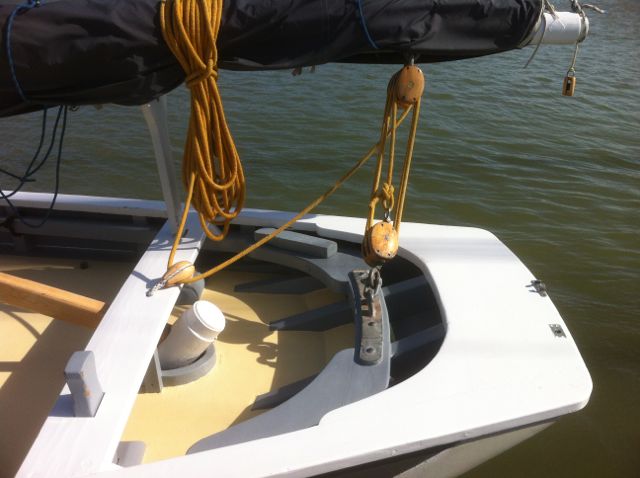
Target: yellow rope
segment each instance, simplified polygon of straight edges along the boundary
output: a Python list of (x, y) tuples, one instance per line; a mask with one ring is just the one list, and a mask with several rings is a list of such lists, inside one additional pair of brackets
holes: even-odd
[[(216, 242), (223, 239), (229, 229), (230, 221), (238, 215), (243, 206), (245, 198), (245, 182), (242, 166), (226, 120), (217, 84), (217, 66), (218, 56), (216, 42), (222, 14), (222, 0), (207, 1), (201, 0), (167, 0), (162, 2), (160, 10), (160, 23), (166, 43), (186, 73), (186, 84), (191, 92), (191, 110), (183, 161), (183, 184), (190, 189), (194, 207), (199, 213), (201, 224), (208, 237)], [(209, 222), (223, 226), (220, 233), (212, 232), (208, 226)]]
[[(396, 128), (394, 119), (397, 117), (397, 104), (395, 100), (395, 90), (398, 76), (398, 72), (391, 77), (387, 89), (387, 94), (380, 136), (379, 145), (378, 158), (373, 182), (366, 229), (370, 228), (374, 220), (375, 210), (378, 203), (381, 199), (386, 212), (390, 212), (394, 206), (394, 188), (392, 182), (393, 176), (396, 136)], [(386, 145), (388, 136), (391, 136), (390, 141), (389, 157), (386, 182), (380, 187)]]
[(404, 209), (406, 194), (408, 188), (409, 176), (415, 141), (421, 104), (421, 100), (419, 98), (413, 107), (413, 113), (411, 127), (409, 132), (407, 148), (405, 154), (405, 158), (399, 192), (398, 195), (398, 203), (394, 220), (394, 227), (397, 233), (399, 234)]
[[(354, 175), (379, 149), (379, 142), (371, 147), (367, 153), (325, 192), (309, 204), (299, 213), (286, 222), (271, 233), (232, 257), (205, 272), (183, 281), (183, 283), (191, 283), (209, 277), (236, 262), (260, 247), (288, 228), (311, 211), (318, 205), (334, 193), (340, 186)], [(179, 242), (186, 222), (188, 211), (188, 207), (185, 207), (182, 217), (178, 233), (175, 239), (169, 260), (168, 267), (172, 265)], [(407, 109), (397, 120), (395, 124), (396, 129), (401, 124), (409, 113), (411, 109)], [(188, 194), (190, 195), (192, 191), (191, 185)], [(189, 196), (187, 199), (187, 206), (189, 202)]]
[[(398, 125), (396, 119), (398, 112), (398, 100), (396, 94), (401, 71), (399, 71), (390, 78), (387, 90), (387, 95), (379, 143), (378, 160), (374, 176), (368, 215), (365, 231), (369, 230), (373, 224), (377, 204), (381, 201), (387, 217), (396, 205), (393, 182), (393, 176), (395, 157), (396, 130)], [(411, 163), (417, 130), (421, 100), (420, 95), (415, 102), (404, 110), (403, 119), (408, 114), (409, 110), (413, 108), (412, 124), (409, 132), (396, 208), (393, 227), (398, 234), (403, 214)], [(380, 186), (385, 153), (387, 137), (390, 141), (386, 181)]]

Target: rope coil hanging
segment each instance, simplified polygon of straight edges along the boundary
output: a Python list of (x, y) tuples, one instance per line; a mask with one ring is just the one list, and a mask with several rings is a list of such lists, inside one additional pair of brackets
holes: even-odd
[[(209, 1), (187, 0), (164, 0), (160, 9), (160, 21), (165, 41), (187, 75), (185, 82), (191, 93), (191, 111), (183, 160), (183, 182), (187, 190), (192, 191), (190, 199), (198, 212), (203, 229), (208, 237), (215, 241), (223, 240), (228, 231), (231, 220), (237, 216), (243, 207), (245, 198), (245, 180), (241, 162), (226, 120), (217, 84), (217, 67), (218, 55), (216, 43), (222, 15), (222, 0)], [(220, 233), (214, 232), (208, 227), (209, 222), (223, 227)]]

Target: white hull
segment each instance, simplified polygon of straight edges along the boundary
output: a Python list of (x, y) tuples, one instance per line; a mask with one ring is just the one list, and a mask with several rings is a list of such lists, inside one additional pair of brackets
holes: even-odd
[[(491, 457), (511, 442), (521, 440), (530, 426), (536, 432), (542, 425), (585, 406), (593, 384), (568, 330), (548, 296), (538, 293), (532, 284), (537, 278), (492, 234), (479, 229), (406, 223), (403, 228), (400, 256), (419, 267), (435, 294), (446, 332), (438, 353), (423, 369), (391, 388), (325, 414), (317, 426), (148, 464), (121, 469), (112, 462), (134, 399), (169, 312), (159, 312), (137, 331), (126, 325), (125, 311), (153, 308), (170, 309), (178, 293), (167, 290), (149, 301), (144, 295), (148, 278), (163, 273), (170, 232), (156, 239), (136, 269), (146, 268), (146, 276), (132, 273), (86, 348), (94, 351), (105, 396), (94, 418), (79, 418), (61, 413), (69, 399), (69, 391), (65, 388), (21, 467), (18, 476), (211, 476), (213, 470), (218, 477), (311, 476), (407, 458), (408, 469), (415, 467), (414, 459), (438, 453), (406, 476), (454, 476)], [(162, 217), (165, 213), (161, 202), (61, 196), (55, 209), (60, 210)], [(359, 243), (364, 222), (358, 218), (312, 215), (298, 222), (294, 228), (331, 239)], [(287, 213), (247, 209), (236, 222), (253, 226), (277, 226), (291, 216)], [(193, 260), (201, 238), (195, 221), (190, 227), (191, 242), (182, 254)], [(15, 202), (22, 206), (41, 207), (49, 196), (24, 193)], [(42, 234), (57, 234), (61, 225), (53, 220)], [(78, 229), (76, 236), (91, 235), (91, 231)], [(126, 335), (128, 344), (120, 343)]]

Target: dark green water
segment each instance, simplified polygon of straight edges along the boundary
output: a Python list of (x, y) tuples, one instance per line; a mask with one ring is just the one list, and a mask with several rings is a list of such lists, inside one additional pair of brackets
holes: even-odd
[[(425, 66), (427, 89), (415, 155), (405, 220), (475, 226), (494, 231), (546, 285), (578, 344), (593, 377), (594, 389), (590, 404), (582, 411), (567, 417), (534, 438), (469, 473), (467, 477), (640, 477), (640, 40), (640, 3), (633, 0), (603, 0), (597, 4), (609, 10), (606, 16), (591, 15), (591, 34), (581, 49), (577, 65), (577, 94), (571, 99), (560, 96), (561, 81), (571, 60), (572, 47), (542, 47), (529, 69), (522, 69), (532, 49), (476, 60)], [(248, 177), (249, 206), (298, 210), (324, 190), (376, 141), (388, 78), (396, 68), (381, 66), (326, 65), (296, 78), (284, 71), (256, 74), (222, 72), (220, 81), (225, 107)], [(108, 106), (99, 111), (87, 107), (70, 114), (62, 168), (62, 192), (160, 198), (149, 141), (139, 109)], [(24, 168), (39, 134), (38, 115), (0, 120), (0, 159), (2, 166), (17, 172)], [(362, 172), (317, 211), (364, 216), (371, 175), (366, 170)], [(189, 107), (185, 90), (179, 90), (169, 96), (172, 140), (179, 158)], [(52, 190), (51, 163), (29, 189)], [(13, 186), (3, 178), (2, 188)]]

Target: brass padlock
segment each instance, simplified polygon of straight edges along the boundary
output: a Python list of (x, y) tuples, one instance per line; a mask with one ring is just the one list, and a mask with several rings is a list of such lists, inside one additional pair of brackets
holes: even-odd
[(576, 80), (575, 73), (570, 70), (564, 78), (562, 96), (568, 96), (570, 97), (575, 95), (574, 94), (576, 84)]
[(398, 235), (391, 222), (387, 221), (382, 221), (377, 223), (366, 231), (364, 237), (362, 245), (362, 250), (363, 258), (369, 266), (374, 267), (381, 265), (388, 260), (392, 259), (397, 254), (398, 246)]
[(422, 95), (424, 91), (425, 82), (423, 73), (416, 65), (406, 65), (400, 71), (396, 83), (396, 101), (402, 106), (406, 108), (411, 105), (415, 104)]

